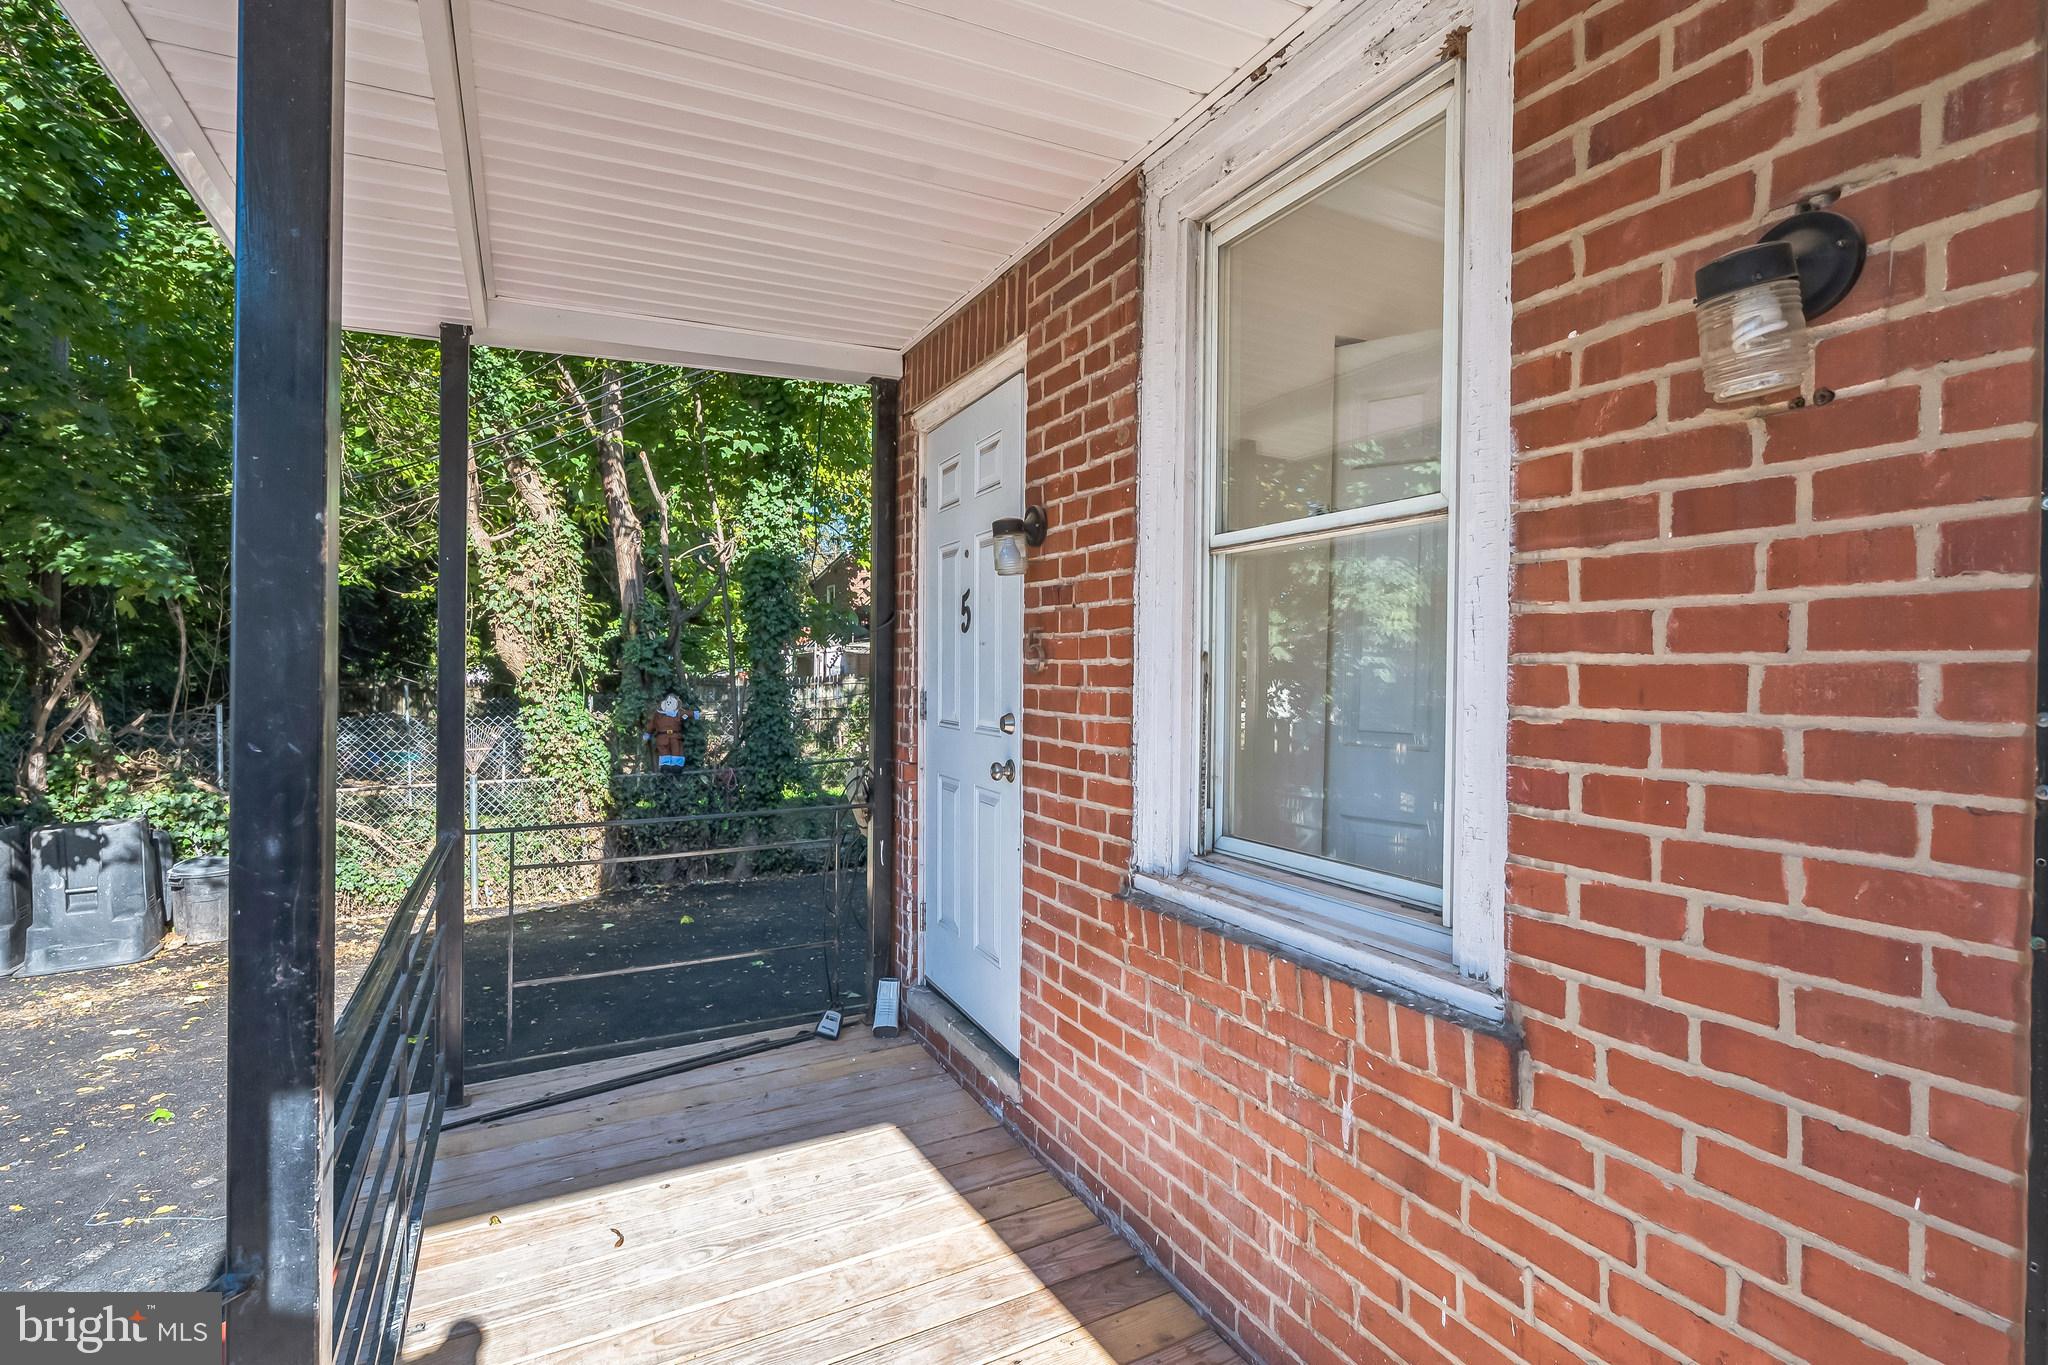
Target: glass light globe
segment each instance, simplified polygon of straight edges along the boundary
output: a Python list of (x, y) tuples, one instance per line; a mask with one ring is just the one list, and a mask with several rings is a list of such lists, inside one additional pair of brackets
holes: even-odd
[(1025, 534), (1021, 532), (996, 533), (993, 538), (993, 553), (995, 573), (1004, 576), (1021, 575), (1025, 570), (1027, 552)]
[(1791, 247), (1783, 242), (1768, 242), (1723, 257), (1701, 268), (1696, 277), (1696, 316), (1706, 388), (1716, 403), (1742, 403), (1803, 388), (1813, 367), (1813, 346), (1801, 299), (1800, 283)]

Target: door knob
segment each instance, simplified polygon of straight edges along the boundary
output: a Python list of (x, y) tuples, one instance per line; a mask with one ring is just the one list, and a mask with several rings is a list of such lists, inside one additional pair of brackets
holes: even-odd
[(1016, 769), (1015, 759), (1011, 759), (996, 763), (991, 763), (990, 774), (992, 781), (1003, 781), (1014, 782)]

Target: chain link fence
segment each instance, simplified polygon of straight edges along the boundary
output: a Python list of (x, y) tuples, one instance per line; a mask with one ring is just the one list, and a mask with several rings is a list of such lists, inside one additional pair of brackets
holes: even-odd
[[(433, 712), (416, 702), (433, 694), (426, 686), (400, 685), (345, 690), (337, 730), (336, 869), (339, 913), (384, 915), (432, 849), (435, 825), (435, 728)], [(744, 775), (721, 765), (653, 769), (636, 745), (615, 754), (602, 794), (575, 796), (563, 780), (536, 772), (528, 761), (515, 699), (471, 700), (466, 717), (464, 819), (470, 829), (597, 820), (613, 814), (629, 817), (714, 814), (743, 809)], [(63, 738), (66, 749), (96, 747), (116, 765), (129, 760), (175, 765), (225, 791), (228, 763), (226, 706), (217, 705), (107, 731), (78, 725)], [(823, 797), (843, 793), (847, 777), (866, 748), (869, 694), (865, 678), (850, 676), (800, 683), (793, 693), (806, 788)], [(745, 682), (715, 675), (690, 681), (706, 752), (717, 757), (732, 752), (748, 696)], [(508, 893), (503, 837), (470, 839), (466, 871), (472, 906), (486, 911), (504, 904)], [(588, 830), (527, 835), (519, 852), (521, 863), (589, 860), (619, 851), (595, 847)], [(523, 871), (518, 897), (525, 901), (572, 900), (596, 891), (590, 868)], [(0, 731), (0, 773), (12, 774), (29, 737), (24, 731)], [(593, 713), (609, 717), (614, 698), (599, 695), (588, 702)], [(720, 823), (717, 837), (732, 837)]]
[(0, 730), (0, 795), (4, 795), (5, 784), (12, 778), (28, 745), (29, 739), (27, 732), (16, 730)]
[[(496, 698), (471, 704), (465, 729), (464, 819), (470, 829), (579, 823), (615, 814), (632, 817), (722, 814), (750, 806), (744, 774), (716, 764), (654, 770), (638, 751), (615, 753), (604, 791), (594, 801), (562, 779), (536, 772), (528, 762), (516, 702)], [(399, 710), (343, 716), (337, 728), (337, 892), (343, 912), (387, 906), (431, 850), (434, 827), (434, 719), (407, 706)], [(799, 686), (793, 698), (807, 791), (826, 796), (841, 794), (867, 743), (867, 684), (854, 676)], [(520, 837), (518, 900), (526, 904), (571, 902), (597, 893), (599, 869), (583, 865), (621, 851), (605, 847), (602, 832), (573, 829), (532, 830)], [(746, 700), (746, 685), (712, 677), (692, 683), (708, 753), (731, 753)], [(487, 914), (510, 896), (505, 835), (482, 835), (467, 840), (466, 873), (471, 911)], [(703, 826), (705, 837), (733, 837), (723, 821)], [(599, 696), (589, 702), (594, 714), (609, 715), (613, 699)]]

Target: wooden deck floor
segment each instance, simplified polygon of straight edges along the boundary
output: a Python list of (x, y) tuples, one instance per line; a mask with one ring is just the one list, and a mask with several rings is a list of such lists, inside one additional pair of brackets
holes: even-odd
[[(510, 1365), (515, 1362), (639, 1365), (697, 1362), (1077, 1365), (1081, 1362), (1222, 1365), (1239, 1357), (910, 1040), (876, 1040), (856, 1028), (838, 1043), (812, 1042), (445, 1135), (435, 1170), (404, 1359), (436, 1365)], [(472, 1102), (492, 1108), (649, 1064), (647, 1057), (479, 1086)]]

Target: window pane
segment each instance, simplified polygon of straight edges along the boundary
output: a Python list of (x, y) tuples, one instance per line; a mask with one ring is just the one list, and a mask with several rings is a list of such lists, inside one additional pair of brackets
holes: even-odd
[(1222, 465), (1221, 530), (1235, 530), (1440, 491), (1440, 421), (1443, 354), (1446, 127), (1440, 120), (1219, 250), (1218, 349)]
[(1446, 721), (1447, 518), (1440, 516), (1324, 541), (1236, 553), (1222, 559), (1228, 630), (1225, 730), (1217, 745), (1224, 759), (1220, 833), (1305, 857), (1325, 859), (1423, 887), (1442, 886)]

